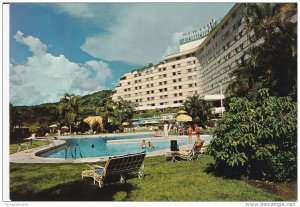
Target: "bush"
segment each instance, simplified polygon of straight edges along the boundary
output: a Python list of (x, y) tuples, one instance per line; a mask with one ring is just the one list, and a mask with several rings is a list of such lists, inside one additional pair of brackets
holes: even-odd
[(241, 176), (242, 174), (251, 178), (275, 181), (286, 181), (295, 179), (297, 174), (297, 105), (292, 101), (290, 97), (279, 97), (269, 96), (269, 89), (261, 89), (256, 100), (252, 102), (245, 98), (233, 98), (229, 104), (229, 111), (225, 113), (223, 118), (219, 123), (213, 134), (213, 139), (208, 149), (208, 153), (213, 156), (216, 161), (214, 167), (222, 173)]

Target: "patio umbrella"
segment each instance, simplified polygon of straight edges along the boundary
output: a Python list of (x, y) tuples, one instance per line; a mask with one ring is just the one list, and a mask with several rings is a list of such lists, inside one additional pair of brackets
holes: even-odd
[(187, 122), (192, 121), (192, 117), (189, 116), (184, 114), (182, 114), (178, 116), (177, 115), (176, 120), (179, 122)]
[(123, 121), (122, 126), (128, 126), (130, 124), (128, 122), (124, 122)]
[(183, 110), (181, 110), (176, 113), (180, 114), (186, 114), (187, 112)]
[(102, 117), (100, 116), (90, 116), (83, 120), (84, 122), (90, 125), (92, 131), (92, 125), (96, 123), (98, 123), (102, 128)]
[(68, 126), (64, 126), (60, 129), (63, 129), (68, 130), (70, 128)]
[(53, 125), (48, 126), (51, 128), (57, 128), (58, 127), (57, 124), (53, 124)]

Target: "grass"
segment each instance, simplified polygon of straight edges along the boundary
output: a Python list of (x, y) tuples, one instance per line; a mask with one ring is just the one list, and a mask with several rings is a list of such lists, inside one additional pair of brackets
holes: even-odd
[[(28, 144), (28, 149), (36, 148), (37, 147), (44, 146), (50, 143), (47, 141), (34, 140), (33, 142), (32, 140), (32, 144), (31, 146), (31, 141), (28, 141), (22, 142)], [(16, 153), (18, 151), (19, 145), (20, 144), (12, 143), (14, 144), (10, 144), (10, 154)], [(23, 147), (19, 150), (22, 151), (26, 150), (27, 149)]]
[(130, 177), (124, 185), (116, 181), (109, 181), (108, 185), (101, 189), (96, 185), (94, 185), (91, 178), (85, 178), (81, 181), (81, 171), (87, 168), (86, 164), (22, 164), (10, 163), (10, 197), (12, 201), (112, 201), (267, 201), (294, 200), (297, 198), (296, 191), (294, 198), (288, 198), (269, 192), (248, 184), (241, 180), (229, 179), (218, 177), (206, 172), (206, 167), (213, 162), (212, 158), (208, 156), (204, 156), (199, 160), (192, 162), (182, 161), (173, 163), (166, 161), (163, 156), (146, 158), (144, 171), (145, 173), (145, 178), (141, 180), (134, 176)]

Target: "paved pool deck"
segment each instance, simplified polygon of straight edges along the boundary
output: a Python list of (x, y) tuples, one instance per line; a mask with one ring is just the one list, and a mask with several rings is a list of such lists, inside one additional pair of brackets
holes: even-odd
[[(60, 137), (56, 137), (59, 139), (51, 139), (51, 144), (44, 146), (34, 148), (18, 152), (10, 155), (10, 162), (17, 163), (88, 163), (104, 161), (108, 160), (109, 156), (96, 157), (82, 158), (70, 158), (66, 159), (62, 158), (48, 158), (36, 156), (42, 152), (48, 151), (65, 145), (65, 141), (58, 138), (73, 138), (77, 137), (79, 138), (84, 137), (79, 135), (80, 136), (75, 136), (65, 137), (67, 136)], [(159, 137), (143, 138), (132, 139), (112, 140), (108, 140), (108, 144), (120, 143), (135, 142), (141, 142), (144, 138), (146, 141), (150, 140), (152, 141), (157, 140), (161, 140), (184, 139), (188, 138), (185, 136), (171, 136), (168, 138)], [(170, 151), (168, 149), (161, 150), (152, 152), (147, 152), (147, 157), (157, 156), (160, 155), (164, 155), (166, 151)], [(180, 150), (187, 150), (192, 148), (193, 144), (188, 144), (180, 146)], [(87, 137), (90, 138), (100, 137), (104, 138), (108, 136), (99, 135), (92, 135)], [(201, 137), (210, 136), (208, 135), (202, 135)], [(43, 138), (38, 139), (43, 141)], [(204, 147), (207, 145), (205, 142)], [(45, 138), (46, 140), (50, 138)], [(83, 136), (85, 137), (88, 135)]]

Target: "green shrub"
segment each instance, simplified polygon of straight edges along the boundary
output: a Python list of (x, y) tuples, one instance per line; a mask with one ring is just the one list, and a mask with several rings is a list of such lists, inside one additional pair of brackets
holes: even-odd
[(244, 175), (252, 178), (279, 181), (286, 181), (295, 179), (297, 174), (297, 105), (292, 101), (290, 97), (279, 97), (269, 96), (269, 89), (261, 89), (256, 101), (250, 101), (245, 98), (233, 98), (229, 104), (229, 109), (219, 123), (213, 134), (213, 139), (209, 147), (208, 152), (216, 160), (215, 165), (216, 170), (225, 174), (237, 175), (239, 176)]

